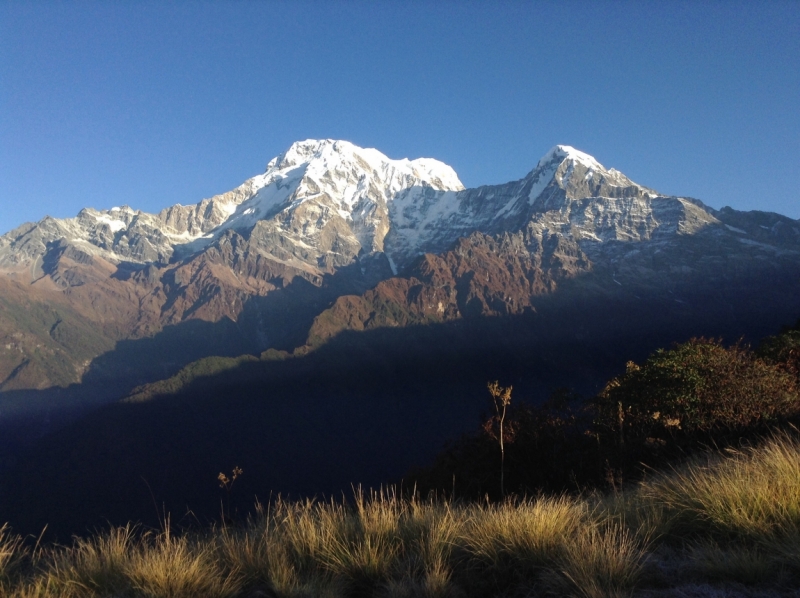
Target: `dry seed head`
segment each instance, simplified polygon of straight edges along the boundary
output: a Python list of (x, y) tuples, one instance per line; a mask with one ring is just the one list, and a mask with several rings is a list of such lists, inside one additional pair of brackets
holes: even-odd
[(487, 384), (488, 389), (498, 411), (500, 406), (507, 407), (510, 403), (513, 386), (505, 387), (500, 386), (498, 380)]

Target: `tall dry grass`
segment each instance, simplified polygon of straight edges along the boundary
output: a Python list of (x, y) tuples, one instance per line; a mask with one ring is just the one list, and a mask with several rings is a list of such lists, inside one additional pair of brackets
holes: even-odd
[(19, 536), (12, 533), (8, 525), (5, 524), (0, 527), (0, 591), (9, 585), (19, 566), (25, 557), (27, 552), (22, 544), (22, 540)]
[(201, 596), (225, 598), (235, 595), (241, 588), (240, 577), (237, 572), (225, 569), (220, 563), (215, 546), (216, 542), (201, 537), (175, 536), (167, 528), (164, 532), (141, 531), (130, 525), (111, 529), (88, 538), (76, 538), (70, 547), (52, 547), (43, 555), (32, 588), (19, 587), (20, 597), (33, 590), (33, 595), (74, 597), (105, 596), (134, 596), (148, 598), (187, 598)]
[(660, 511), (660, 520), (657, 531), (664, 536), (683, 539), (688, 535), (707, 535), (727, 541), (770, 542), (780, 541), (800, 535), (800, 443), (797, 438), (786, 434), (781, 434), (772, 437), (759, 446), (717, 454), (711, 453), (678, 470), (660, 474), (641, 484), (636, 491), (636, 499), (642, 508)]
[(121, 592), (127, 585), (126, 570), (136, 550), (144, 548), (137, 545), (137, 540), (134, 536), (135, 528), (130, 525), (109, 530), (85, 539), (76, 539), (72, 546), (60, 549), (54, 548), (45, 556), (46, 562), (47, 579), (50, 586), (62, 590), (65, 594), (86, 595)]
[(463, 528), (457, 535), (457, 545), (462, 574), (466, 585), (484, 591), (488, 595), (535, 583), (540, 573), (546, 568), (556, 566), (572, 539), (576, 537), (578, 530), (589, 522), (589, 514), (585, 502), (563, 497), (500, 503), (496, 505), (478, 505), (470, 507)]
[(629, 595), (640, 584), (649, 555), (649, 544), (647, 538), (638, 536), (630, 530), (616, 523), (602, 523), (592, 520), (576, 534), (565, 546), (555, 568), (548, 569), (543, 576), (544, 585), (552, 594), (564, 596), (579, 596), (587, 598), (620, 597)]
[(479, 504), (404, 498), (390, 491), (357, 494), (352, 503), (277, 500), (259, 508), (247, 524), (179, 535), (124, 526), (73, 541), (70, 545), (31, 550), (5, 526), (0, 527), (0, 594), (14, 598), (93, 597), (212, 598), (259, 597), (374, 597), (575, 596), (590, 598), (629, 596), (644, 586), (670, 587), (699, 582), (720, 585), (734, 583), (778, 589), (800, 584), (800, 441), (781, 434), (754, 448), (708, 456), (609, 496), (545, 497)]

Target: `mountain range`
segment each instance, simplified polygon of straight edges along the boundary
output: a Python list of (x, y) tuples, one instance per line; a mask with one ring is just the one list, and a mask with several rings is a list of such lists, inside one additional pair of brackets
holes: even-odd
[[(175, 471), (191, 460), (212, 472), (240, 458), (266, 482), (252, 491), (334, 491), (354, 481), (381, 483), (432, 455), (445, 439), (469, 428), (483, 407), (486, 381), (500, 378), (532, 401), (561, 386), (590, 394), (629, 360), (697, 334), (755, 341), (800, 317), (800, 222), (778, 214), (710, 208), (695, 198), (667, 196), (637, 183), (570, 146), (555, 146), (520, 180), (466, 190), (451, 167), (433, 159), (395, 160), (345, 141), (309, 140), (296, 143), (236, 189), (189, 206), (174, 205), (152, 215), (123, 206), (106, 210), (84, 209), (74, 218), (27, 223), (0, 237), (0, 432), (0, 464), (20, 480), (32, 470), (29, 494), (6, 499), (15, 504), (31, 502), (40, 484), (101, 493), (88, 479), (103, 470), (110, 491), (94, 516), (113, 519), (109, 505), (137, 492), (129, 484), (160, 477), (163, 494), (176, 504), (190, 504), (186, 489), (207, 474), (173, 479), (154, 470)], [(262, 451), (285, 455), (267, 462), (252, 457)], [(23, 443), (38, 457), (18, 460)], [(75, 492), (74, 505), (86, 504), (86, 491)], [(213, 436), (215, 443), (204, 452), (195, 448)], [(413, 449), (400, 449), (409, 437), (416, 438)], [(69, 506), (66, 489), (57, 498)]]
[[(754, 274), (794, 277), (800, 270), (800, 222), (775, 214), (711, 209), (695, 199), (663, 196), (569, 146), (558, 146), (549, 151), (526, 177), (506, 184), (465, 189), (451, 168), (433, 159), (392, 160), (373, 149), (362, 149), (344, 141), (310, 140), (296, 143), (267, 165), (266, 171), (229, 192), (190, 206), (174, 205), (152, 215), (124, 206), (107, 210), (83, 209), (76, 218), (27, 223), (0, 238), (0, 390), (39, 389), (97, 379), (140, 383), (174, 373), (175, 369), (202, 355), (259, 353), (270, 348), (288, 350), (325, 340), (339, 331), (535, 310), (536, 298), (549, 295), (564, 282), (584, 279), (597, 293), (650, 292), (687, 304), (686, 292), (719, 294)], [(161, 364), (105, 364), (103, 358), (122, 341), (153, 338), (191, 320), (229, 324), (221, 338), (188, 348), (185, 354), (160, 355)], [(397, 318), (387, 306), (396, 303), (402, 307)], [(726, 309), (726, 299), (720, 295), (719, 309)]]

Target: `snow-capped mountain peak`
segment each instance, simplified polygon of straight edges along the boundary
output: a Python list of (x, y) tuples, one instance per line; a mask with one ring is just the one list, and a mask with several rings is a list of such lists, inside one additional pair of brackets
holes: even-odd
[(392, 160), (374, 148), (361, 148), (347, 141), (330, 139), (318, 140), (309, 139), (304, 141), (295, 142), (288, 150), (268, 163), (265, 175), (294, 168), (305, 166), (309, 174), (323, 176), (328, 172), (350, 167), (356, 163), (361, 169), (381, 175), (395, 169), (400, 174), (414, 176), (437, 190), (460, 190), (464, 188), (457, 175), (451, 167), (437, 160), (428, 158)]
[(253, 195), (237, 206), (233, 214), (214, 232), (219, 233), (227, 229), (252, 230), (263, 247), (272, 246), (280, 239), (282, 259), (295, 265), (319, 267), (325, 270), (350, 263), (360, 253), (384, 252), (384, 240), (390, 229), (390, 205), (396, 201), (405, 202), (411, 197), (432, 195), (438, 197), (464, 188), (452, 168), (434, 159), (392, 160), (377, 150), (361, 148), (349, 142), (326, 139), (296, 142), (284, 153), (270, 161), (264, 174), (252, 179)]
[(599, 170), (606, 170), (595, 158), (568, 145), (556, 145), (547, 152), (540, 160), (536, 167), (544, 166), (555, 161), (559, 163), (568, 160), (579, 162), (588, 168)]
[(465, 189), (452, 167), (431, 158), (394, 160), (375, 149), (359, 147), (347, 141), (310, 139), (293, 143), (285, 152), (271, 160), (264, 171), (233, 190), (189, 206), (176, 205), (152, 215), (125, 206), (106, 210), (85, 209), (75, 219), (46, 219), (0, 237), (0, 266), (18, 268), (45, 255), (55, 243), (63, 241), (90, 255), (98, 255), (111, 262), (164, 263), (200, 252), (232, 231), (248, 240), (250, 249), (274, 261), (319, 276), (374, 254), (384, 254), (392, 268), (403, 266), (422, 253), (446, 251), (459, 238), (477, 231), (492, 234), (518, 231), (528, 226), (592, 242), (615, 240), (645, 240), (659, 231), (691, 232), (717, 222), (709, 210), (697, 202), (665, 197), (632, 181), (615, 169), (607, 169), (591, 156), (568, 145), (558, 145), (549, 150), (525, 178), (505, 184)]
[[(0, 239), (0, 264), (11, 266), (46, 254), (49, 243), (62, 239), (91, 255), (98, 255), (112, 262), (161, 263), (202, 250), (228, 231), (234, 230), (253, 238), (262, 252), (297, 267), (326, 271), (351, 262), (358, 254), (384, 251), (384, 239), (390, 229), (389, 206), (396, 201), (417, 206), (416, 197), (426, 197), (419, 207), (425, 214), (433, 203), (437, 204), (436, 214), (446, 205), (436, 201), (441, 197), (464, 189), (454, 170), (440, 161), (428, 158), (392, 160), (375, 149), (361, 148), (347, 141), (324, 139), (299, 141), (268, 163), (265, 172), (246, 181), (236, 189), (189, 206), (175, 205), (155, 214), (135, 211), (126, 206), (109, 210), (84, 209), (76, 218), (59, 220), (51, 219), (13, 231)], [(406, 247), (410, 255), (417, 252), (418, 246), (412, 243)]]

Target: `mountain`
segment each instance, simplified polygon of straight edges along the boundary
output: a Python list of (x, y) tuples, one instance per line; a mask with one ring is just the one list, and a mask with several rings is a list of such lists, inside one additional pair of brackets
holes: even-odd
[[(60, 239), (84, 254), (118, 264), (155, 264), (163, 266), (212, 246), (229, 231), (245, 232), (264, 253), (316, 275), (350, 263), (356, 256), (384, 251), (384, 241), (391, 228), (392, 248), (385, 252), (397, 260), (407, 259), (431, 240), (419, 237), (406, 226), (390, 227), (390, 222), (398, 222), (397, 211), (414, 209), (417, 223), (427, 217), (435, 227), (438, 213), (429, 213), (430, 204), (448, 211), (449, 192), (464, 189), (453, 169), (435, 160), (391, 160), (374, 149), (363, 149), (343, 141), (309, 141), (294, 143), (287, 152), (269, 162), (264, 174), (251, 178), (234, 190), (190, 206), (175, 205), (153, 215), (123, 207), (102, 211), (83, 209), (76, 218), (64, 220), (49, 218), (21, 227), (0, 238), (0, 265), (10, 271), (27, 263), (34, 280), (48, 272), (41, 266)], [(60, 282), (64, 287), (71, 283), (66, 278)]]
[[(113, 348), (119, 340), (151, 337), (168, 326), (195, 319), (213, 322), (238, 319), (248, 300), (283, 288), (298, 277), (320, 287), (325, 275), (358, 262), (354, 277), (363, 287), (391, 272), (387, 255), (403, 264), (409, 251), (417, 250), (402, 233), (392, 235), (397, 251), (382, 253), (389, 226), (388, 206), (395, 202), (435, 201), (462, 187), (452, 169), (434, 160), (393, 161), (374, 150), (363, 150), (345, 142), (311, 141), (294, 144), (286, 153), (270, 162), (264, 174), (250, 179), (235, 190), (190, 206), (173, 206), (153, 215), (123, 207), (104, 211), (85, 209), (75, 218), (62, 221), (48, 217), (36, 224), (26, 224), (0, 238), (0, 285), (9, 304), (1, 317), (0, 389), (39, 388), (81, 381), (92, 358)], [(266, 349), (273, 332), (261, 329), (238, 344), (236, 351)], [(30, 323), (28, 304), (45, 313)]]
[[(304, 344), (315, 345), (339, 331), (482, 315), (520, 313), (570, 280), (584, 279), (607, 293), (635, 289), (661, 294), (696, 292), (695, 282), (718, 294), (721, 284), (740, 284), (743, 271), (795, 277), (800, 249), (800, 223), (775, 214), (712, 210), (695, 199), (663, 196), (573, 148), (559, 145), (548, 152), (525, 178), (505, 184), (464, 189), (453, 169), (433, 159), (392, 160), (373, 149), (361, 149), (345, 141), (310, 140), (296, 143), (269, 163), (264, 172), (231, 191), (189, 206), (176, 205), (151, 215), (125, 206), (108, 210), (83, 209), (74, 219), (50, 219), (23, 225), (0, 238), (0, 391), (49, 388), (94, 381), (113, 392), (170, 375), (190, 361), (208, 355), (258, 354), (269, 348), (289, 350)], [(401, 320), (382, 316), (375, 302), (400, 304)], [(143, 341), (148, 351), (127, 350), (134, 341)]]
[(73, 219), (46, 218), (0, 236), (0, 474), (0, 519), (18, 521), (18, 528), (38, 532), (47, 520), (67, 534), (106, 521), (147, 518), (152, 500), (143, 478), (171, 510), (215, 515), (217, 472), (239, 464), (249, 473), (246, 502), (274, 491), (311, 494), (394, 480), (435, 453), (446, 439), (472, 427), (485, 406), (485, 382), (498, 379), (515, 387), (515, 400), (539, 400), (559, 386), (590, 394), (633, 359), (638, 361), (657, 348), (698, 335), (755, 341), (800, 316), (800, 222), (774, 213), (715, 210), (692, 198), (666, 196), (634, 182), (568, 145), (552, 148), (523, 179), (466, 190), (450, 167), (433, 159), (396, 160), (343, 141), (299, 141), (238, 188), (190, 206), (175, 205), (152, 215), (125, 206), (108, 210), (84, 209)]

